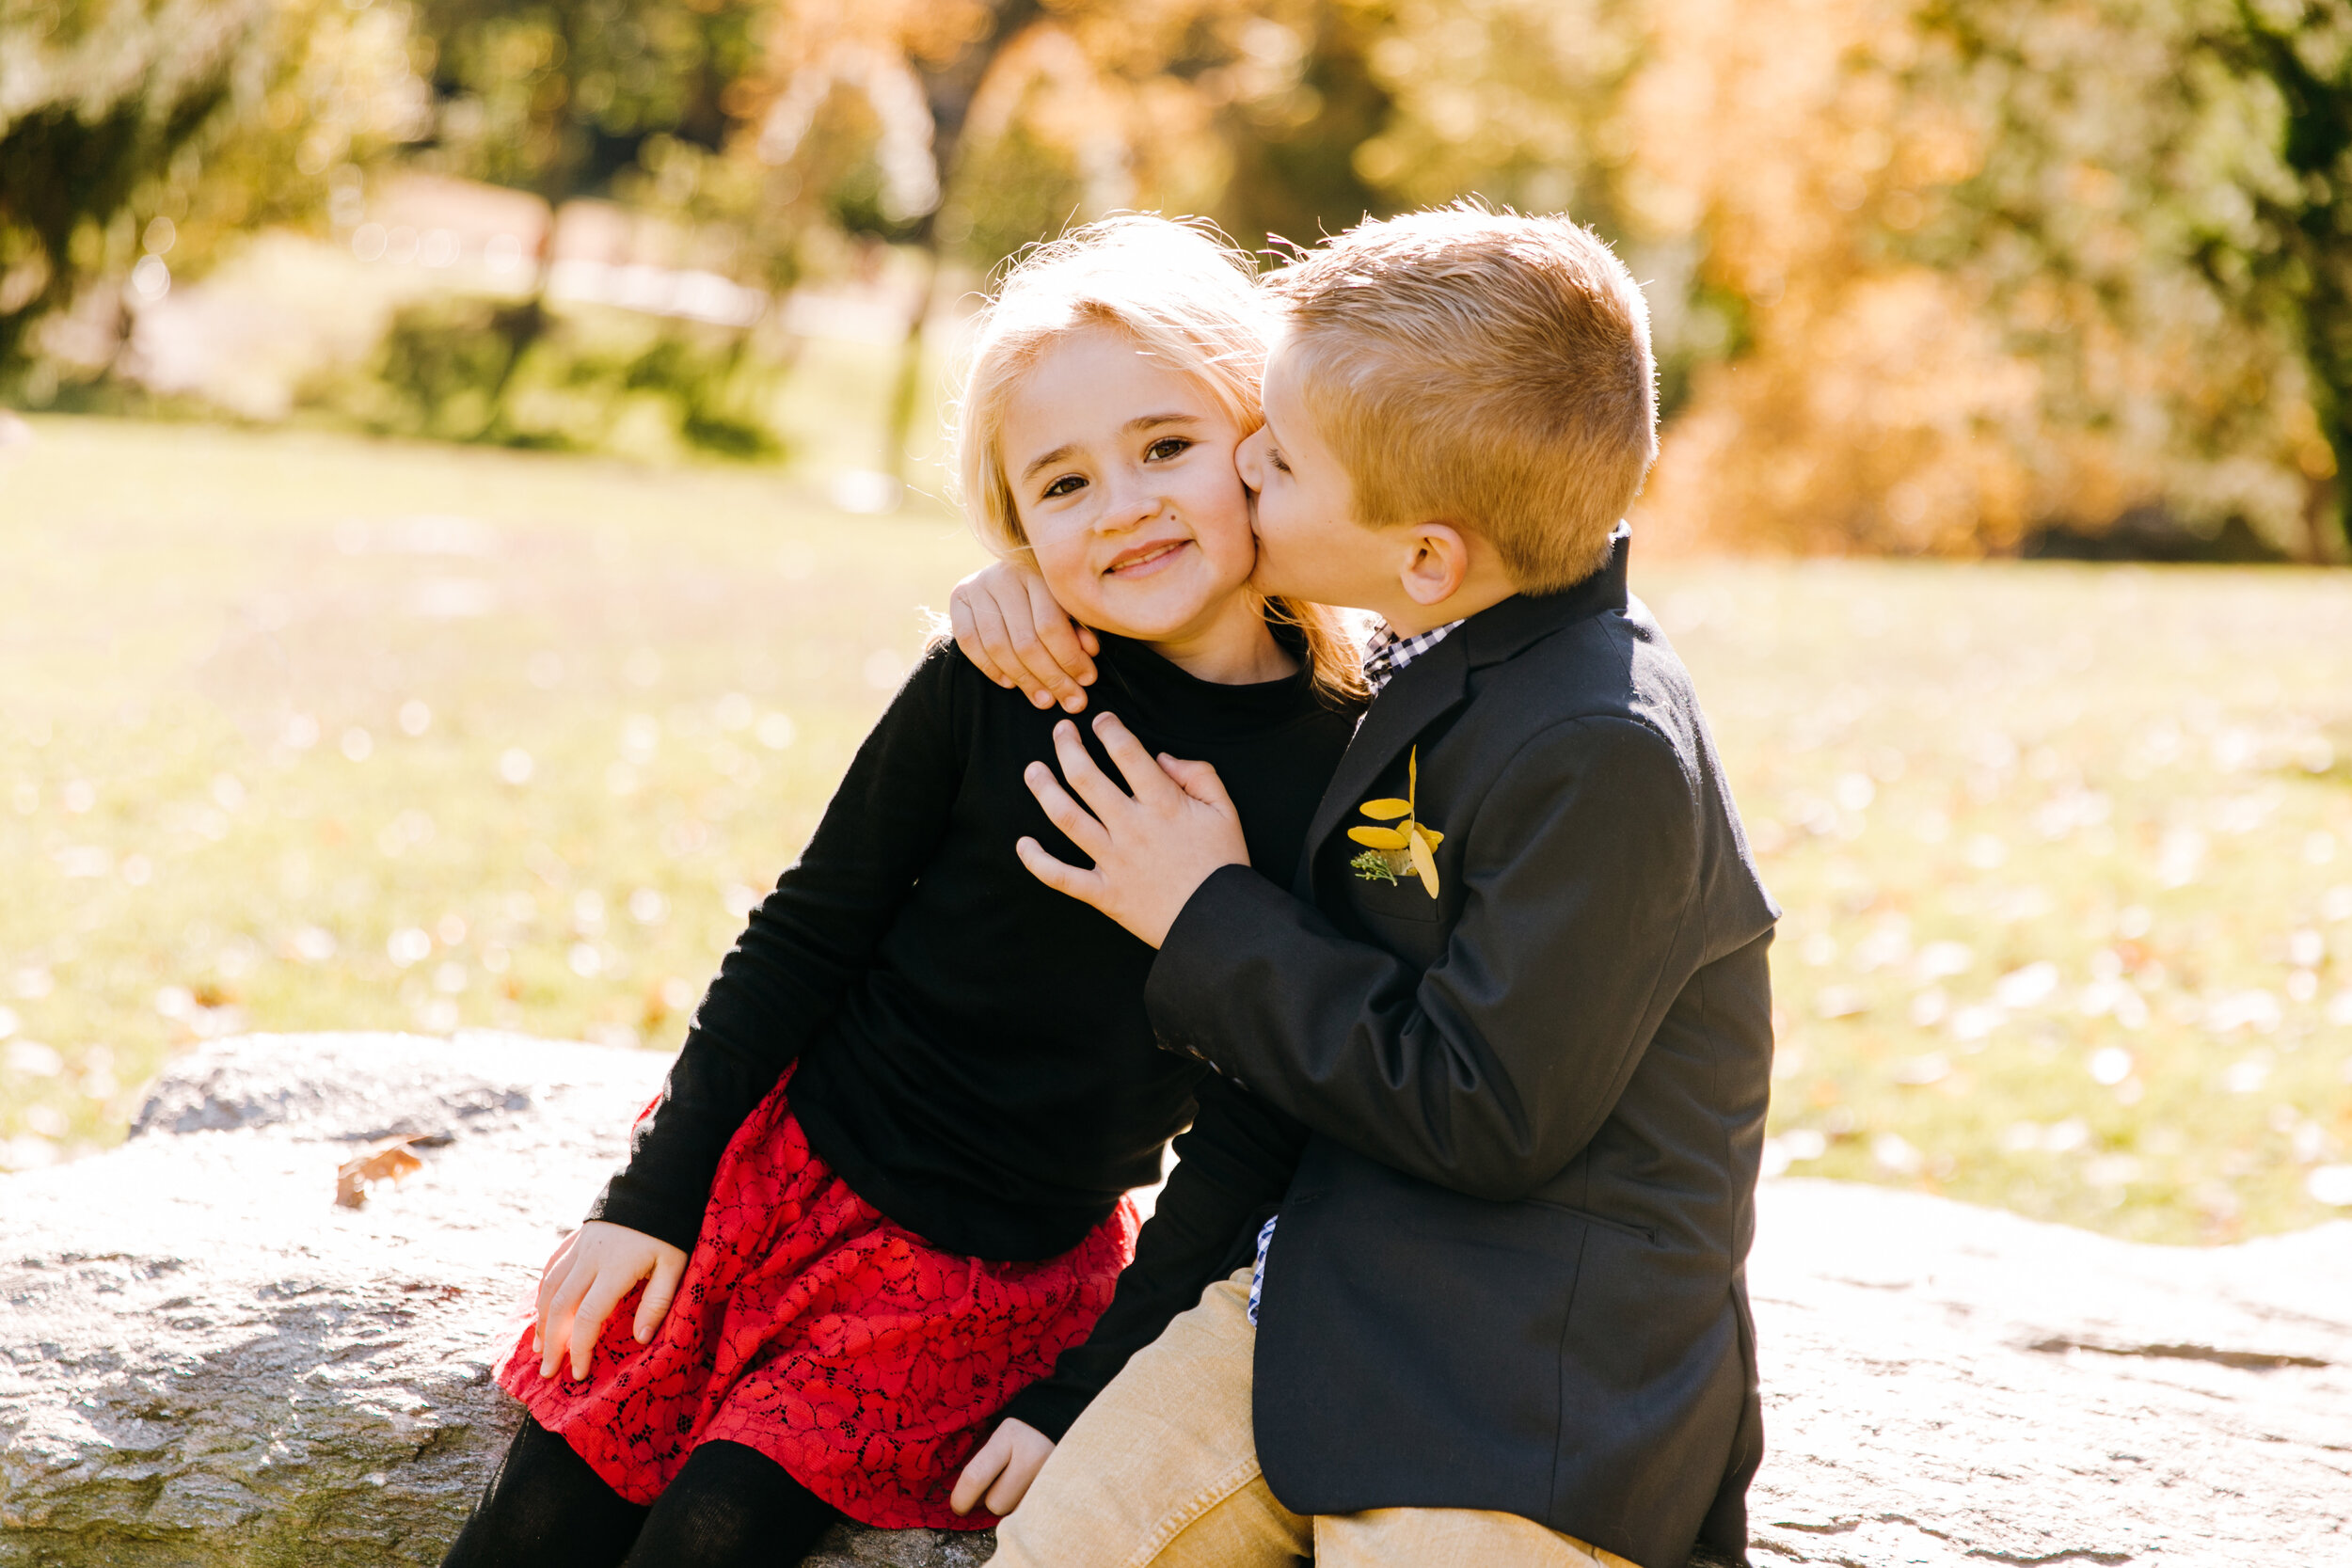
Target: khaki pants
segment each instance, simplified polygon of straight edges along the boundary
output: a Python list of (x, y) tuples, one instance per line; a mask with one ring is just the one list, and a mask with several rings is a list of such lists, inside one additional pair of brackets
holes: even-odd
[(1628, 1560), (1517, 1515), (1471, 1510), (1387, 1509), (1310, 1518), (1291, 1513), (1273, 1497), (1259, 1469), (1252, 1433), (1252, 1327), (1247, 1318), (1248, 1270), (1215, 1285), (1133, 1361), (1073, 1426), (1017, 1510), (1000, 1528), (994, 1568), (1281, 1568), (1307, 1560), (1328, 1568), (1633, 1568)]

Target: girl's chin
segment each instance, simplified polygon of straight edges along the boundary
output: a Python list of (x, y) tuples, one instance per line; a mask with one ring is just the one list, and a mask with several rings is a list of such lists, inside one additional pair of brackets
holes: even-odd
[(1101, 594), (1092, 612), (1080, 617), (1098, 629), (1143, 642), (1164, 641), (1194, 628), (1209, 617), (1219, 595), (1125, 595), (1115, 593)]

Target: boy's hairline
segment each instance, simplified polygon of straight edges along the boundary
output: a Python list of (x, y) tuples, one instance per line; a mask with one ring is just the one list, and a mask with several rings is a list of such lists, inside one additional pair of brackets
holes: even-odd
[[(1371, 534), (1385, 534), (1399, 530), (1438, 524), (1472, 536), (1488, 550), (1499, 550), (1488, 531), (1461, 514), (1428, 514), (1375, 522), (1363, 516), (1360, 499), (1363, 486), (1345, 451), (1332, 440), (1323, 420), (1316, 416), (1311, 378), (1300, 386), (1302, 411), (1314, 427), (1314, 436), (1338, 465), (1349, 483), (1348, 523)], [(1295, 329), (1286, 317), (1269, 344), (1264, 380), (1270, 382), (1275, 359), (1294, 343), (1300, 343), (1303, 355), (1311, 356), (1314, 332)], [(1523, 592), (1528, 591), (1512, 576), (1513, 586)], [(1270, 425), (1270, 409), (1265, 415)]]

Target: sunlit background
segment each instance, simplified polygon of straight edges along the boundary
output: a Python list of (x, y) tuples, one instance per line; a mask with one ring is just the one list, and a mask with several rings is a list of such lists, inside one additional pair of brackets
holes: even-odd
[(1253, 250), (1467, 193), (1593, 222), (1645, 279), (1657, 325), (1667, 435), (1636, 522), (1636, 579), (1694, 669), (1785, 922), (1774, 963), (1781, 1032), (1769, 1168), (1896, 1182), (2143, 1239), (2213, 1243), (2352, 1215), (2352, 556), (2340, 473), (2352, 430), (2352, 0), (28, 0), (0, 13), (0, 1168), (69, 1159), (114, 1142), (167, 1052), (248, 1029), (503, 1029), (669, 1049), (748, 907), (791, 856), (954, 580), (982, 558), (941, 500), (939, 407), (960, 324), (992, 266), (1072, 220), (1131, 207), (1211, 214)]

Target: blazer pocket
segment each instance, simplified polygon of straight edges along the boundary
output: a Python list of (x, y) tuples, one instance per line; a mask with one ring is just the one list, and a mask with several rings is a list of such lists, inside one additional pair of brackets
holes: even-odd
[(1653, 1246), (1658, 1244), (1659, 1237), (1655, 1228), (1608, 1217), (1581, 1208), (1543, 1198), (1528, 1198), (1523, 1200), (1533, 1205), (1573, 1216), (1590, 1225), (1609, 1229), (1644, 1242)]
[(1349, 893), (1355, 906), (1360, 912), (1389, 919), (1429, 923), (1438, 919), (1438, 901), (1428, 894), (1417, 878), (1408, 873), (1392, 883), (1358, 878), (1350, 882)]

